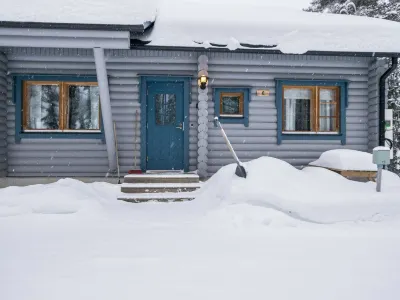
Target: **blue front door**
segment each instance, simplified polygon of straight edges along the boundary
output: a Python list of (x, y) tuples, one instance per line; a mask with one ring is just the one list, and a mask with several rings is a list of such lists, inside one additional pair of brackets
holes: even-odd
[(184, 170), (184, 119), (183, 98), (184, 88), (183, 83), (171, 82), (148, 82), (147, 87), (147, 134), (146, 138), (147, 142), (147, 170)]

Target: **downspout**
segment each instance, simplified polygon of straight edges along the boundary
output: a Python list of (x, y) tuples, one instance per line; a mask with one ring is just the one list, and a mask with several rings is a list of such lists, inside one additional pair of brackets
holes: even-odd
[(98, 87), (99, 85), (100, 99), (103, 125), (105, 136), (107, 152), (108, 156), (109, 168), (110, 171), (115, 171), (117, 167), (116, 156), (116, 152), (114, 136), (113, 127), (112, 115), (109, 90), (107, 72), (104, 54), (104, 50), (101, 48), (93, 48), (96, 68)]
[(392, 63), (390, 68), (380, 77), (379, 84), (379, 144), (380, 146), (384, 146), (385, 142), (385, 122), (386, 96), (386, 80), (394, 71), (397, 67), (398, 66), (398, 62), (397, 57), (392, 57)]

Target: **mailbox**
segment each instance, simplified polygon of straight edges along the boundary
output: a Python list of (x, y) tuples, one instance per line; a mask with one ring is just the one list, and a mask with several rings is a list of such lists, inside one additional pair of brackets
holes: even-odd
[(384, 147), (380, 146), (382, 147), (377, 147), (373, 149), (373, 163), (379, 165), (389, 165), (390, 163), (390, 149), (386, 147)]

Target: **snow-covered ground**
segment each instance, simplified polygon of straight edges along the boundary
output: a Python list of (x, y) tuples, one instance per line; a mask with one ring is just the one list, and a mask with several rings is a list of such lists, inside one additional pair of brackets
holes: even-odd
[(53, 184), (24, 187), (11, 187), (0, 190), (0, 299), (10, 300), (83, 299), (291, 299), (299, 300), (306, 299), (400, 299), (400, 177), (384, 171), (383, 193), (377, 194), (373, 183), (353, 182), (322, 168), (308, 167), (301, 171), (281, 161), (271, 158), (261, 158), (245, 164), (249, 178), (243, 179), (234, 176), (234, 165), (224, 167), (204, 185), (198, 198), (191, 202), (133, 204), (117, 201), (119, 186), (103, 183), (86, 184), (70, 179), (64, 179)]

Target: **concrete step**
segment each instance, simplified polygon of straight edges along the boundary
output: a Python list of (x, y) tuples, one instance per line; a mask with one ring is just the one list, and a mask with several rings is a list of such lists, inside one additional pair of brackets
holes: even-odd
[(195, 192), (183, 192), (181, 193), (143, 193), (131, 194), (121, 195), (118, 199), (118, 200), (135, 203), (141, 203), (150, 201), (165, 202), (172, 202), (189, 201), (194, 199), (198, 194)]
[(132, 174), (124, 176), (124, 183), (199, 183), (199, 177), (197, 174), (189, 173), (153, 173), (155, 174), (149, 173), (143, 174)]
[(155, 193), (174, 192), (178, 193), (183, 192), (187, 192), (194, 191), (201, 187), (201, 184), (197, 182), (198, 183), (192, 182), (194, 183), (123, 183), (121, 187), (121, 192), (126, 193)]

